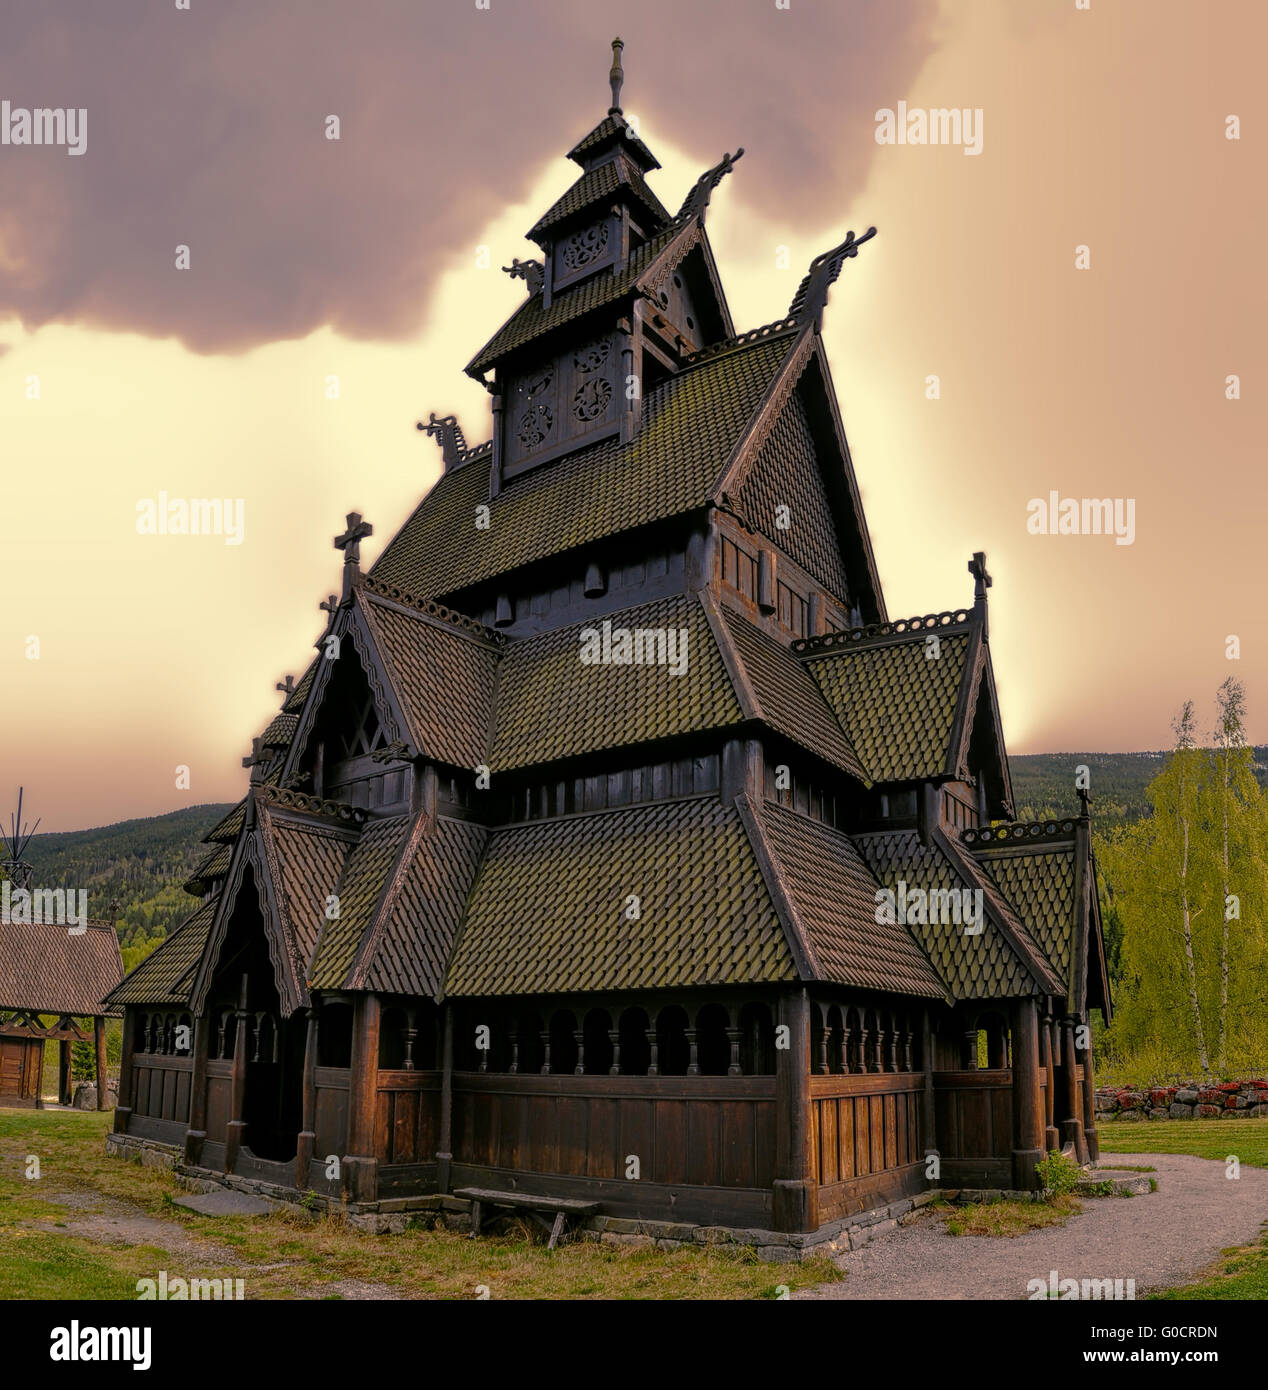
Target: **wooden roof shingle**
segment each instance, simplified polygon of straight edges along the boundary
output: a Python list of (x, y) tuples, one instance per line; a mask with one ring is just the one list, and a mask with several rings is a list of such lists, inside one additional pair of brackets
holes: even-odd
[(18, 923), (0, 921), (0, 1009), (22, 1009), (40, 1013), (92, 1016), (112, 1012), (101, 1003), (123, 977), (122, 961), (114, 924), (90, 921), (82, 932), (54, 923)]

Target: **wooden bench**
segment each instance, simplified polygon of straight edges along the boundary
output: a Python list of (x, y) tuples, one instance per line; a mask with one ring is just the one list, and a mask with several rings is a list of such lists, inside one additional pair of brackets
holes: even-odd
[[(484, 1208), (492, 1206), (504, 1207), (525, 1212), (549, 1233), (548, 1249), (555, 1249), (569, 1217), (582, 1219), (599, 1213), (600, 1203), (542, 1196), (529, 1193), (472, 1188), (455, 1189), (453, 1196), (471, 1200), (472, 1239), (480, 1233)], [(553, 1223), (546, 1218), (553, 1217)]]

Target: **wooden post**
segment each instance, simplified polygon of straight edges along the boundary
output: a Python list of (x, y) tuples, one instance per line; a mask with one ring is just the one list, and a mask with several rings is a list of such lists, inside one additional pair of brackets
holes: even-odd
[[(36, 1109), (44, 1109), (43, 1094), (43, 1074), (46, 1048), (44, 1039), (42, 1036), (38, 1041), (38, 1046), (35, 1050), (37, 1059), (34, 1089), (34, 1105)], [(38, 1016), (35, 1021), (39, 1024)]]
[(343, 1187), (349, 1201), (372, 1202), (377, 1194), (377, 1159), (375, 1151), (375, 1131), (381, 1002), (376, 994), (364, 994), (357, 997), (351, 1057), (347, 1146), (343, 1163)]
[(444, 1006), (444, 1015), (442, 1041), (442, 1067), (439, 1126), (439, 1147), (437, 1153), (437, 1179), (438, 1191), (443, 1194), (450, 1190), (452, 1158), (453, 1034), (453, 1007), (447, 1002)]
[(206, 1138), (206, 1119), (209, 1052), (213, 1018), (209, 1011), (194, 1020), (194, 1028), (188, 1128), (185, 1136), (184, 1161), (189, 1166), (201, 1166), (203, 1145)]
[(246, 1123), (243, 1117), (248, 1040), (248, 977), (245, 972), (241, 976), (238, 1003), (235, 1013), (235, 1040), (230, 1082), (229, 1119), (226, 1126), (225, 1151), (225, 1171), (229, 1173), (233, 1171), (246, 1129)]
[(136, 1018), (134, 1009), (125, 1008), (123, 1027), (118, 1102), (115, 1111), (113, 1128), (116, 1133), (126, 1133), (132, 1112), (133, 1090), (133, 1060), (135, 1047)]
[(297, 1140), (297, 1151), (295, 1163), (295, 1182), (297, 1188), (304, 1189), (309, 1186), (309, 1167), (315, 1147), (315, 1118), (316, 1096), (315, 1072), (317, 1061), (319, 1018), (317, 1006), (315, 1002), (307, 1011), (307, 1018), (302, 1087), (302, 1128)]
[(71, 1085), (71, 1046), (69, 1041), (63, 1039), (58, 1042), (58, 1096), (59, 1104), (69, 1106), (72, 1100)]
[(1090, 1037), (1091, 1028), (1090, 1019), (1085, 1026), (1088, 1030), (1089, 1046), (1080, 1052), (1083, 1068), (1083, 1083), (1082, 1088), (1084, 1133), (1089, 1159), (1094, 1162), (1099, 1159), (1099, 1135), (1096, 1125), (1094, 1073)]
[(94, 1017), (94, 1036), (96, 1069), (97, 1111), (105, 1111), (108, 1107), (108, 1079), (105, 1022), (104, 1016), (99, 1015)]
[(1045, 1070), (1045, 1123), (1044, 1144), (1045, 1154), (1060, 1150), (1060, 1136), (1055, 1124), (1055, 1091), (1056, 1085), (1054, 1055), (1053, 1024), (1050, 1018), (1046, 1017), (1040, 1021), (1041, 1062)]
[(1039, 1052), (1036, 1001), (1032, 998), (1021, 998), (1014, 1003), (1012, 1023), (1013, 1185), (1016, 1190), (1030, 1190), (1040, 1185), (1034, 1167), (1042, 1158), (1042, 1117), (1039, 1078)]
[(814, 1231), (817, 1227), (817, 1188), (813, 1174), (811, 1146), (810, 1085), (810, 1006), (807, 992), (802, 989), (779, 998), (777, 1040), (786, 1027), (788, 1047), (776, 1049), (776, 1175), (773, 1186), (773, 1228), (783, 1231)]
[(1063, 1145), (1072, 1144), (1078, 1163), (1087, 1163), (1087, 1149), (1082, 1120), (1082, 1097), (1077, 1075), (1077, 1063), (1074, 1032), (1076, 1021), (1072, 1016), (1065, 1016), (1060, 1023), (1061, 1032), (1064, 1112), (1060, 1127)]
[[(923, 1150), (927, 1161), (930, 1156), (939, 1157), (937, 1145), (933, 1078), (934, 1062), (931, 1019), (929, 1008), (925, 1007), (922, 1014), (921, 1041), (921, 1055), (924, 1073), (921, 1101), (921, 1125), (923, 1140)], [(935, 1185), (941, 1180), (936, 1177), (928, 1180)], [(940, 1165), (934, 1172), (940, 1172)]]

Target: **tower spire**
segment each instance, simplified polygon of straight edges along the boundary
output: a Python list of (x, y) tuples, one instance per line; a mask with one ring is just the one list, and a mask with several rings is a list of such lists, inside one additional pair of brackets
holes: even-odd
[(611, 105), (609, 109), (609, 115), (621, 115), (622, 111), (620, 99), (624, 76), (621, 64), (621, 52), (624, 46), (623, 40), (618, 37), (612, 41), (612, 64), (609, 75), (609, 79), (611, 90)]

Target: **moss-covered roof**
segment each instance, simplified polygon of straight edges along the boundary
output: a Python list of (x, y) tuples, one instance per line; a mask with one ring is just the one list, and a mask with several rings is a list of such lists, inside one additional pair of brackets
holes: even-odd
[(966, 660), (971, 650), (971, 629), (963, 626), (900, 637), (863, 641), (831, 649), (811, 648), (803, 658), (837, 716), (871, 781), (884, 783), (955, 774), (953, 739)]
[(244, 798), (233, 807), (208, 833), (204, 838), (204, 843), (233, 843), (243, 828), (245, 817), (246, 799)]
[[(984, 911), (981, 932), (970, 936), (962, 923), (912, 923), (907, 926), (954, 998), (961, 999), (1011, 997), (1033, 993), (1036, 987), (1031, 972), (989, 914)], [(974, 891), (980, 883), (962, 875), (936, 842), (924, 846), (915, 830), (860, 835), (853, 838), (873, 874), (882, 886), (897, 894), (900, 881), (909, 895), (914, 891)]]
[(410, 825), (409, 817), (370, 820), (345, 862), (338, 886), (338, 917), (324, 922), (311, 968), (309, 986), (318, 989), (337, 989), (343, 986), (365, 932), (370, 925), (390, 872), (400, 852)]
[(899, 924), (876, 922), (878, 884), (854, 844), (840, 831), (793, 811), (766, 802), (760, 811), (762, 827), (789, 892), (796, 916), (805, 934), (818, 978), (840, 985), (937, 998), (946, 996), (946, 987), (908, 930)]
[(189, 1004), (194, 975), (202, 955), (219, 903), (218, 898), (212, 898), (201, 905), (166, 937), (107, 997), (111, 1005), (141, 1004)]
[[(511, 644), (503, 656), (490, 767), (503, 771), (592, 752), (738, 724), (744, 717), (699, 599), (690, 593), (664, 598)], [(686, 632), (686, 673), (676, 676), (668, 665), (583, 664), (581, 657), (583, 631), (602, 632), (605, 622), (614, 629)]]
[[(488, 470), (470, 464), (444, 473), (372, 568), (373, 577), (426, 599), (454, 593), (522, 566), (632, 529), (702, 509), (789, 351), (787, 335), (763, 339), (714, 356), (665, 380), (646, 395), (642, 425), (628, 445), (612, 438), (514, 479), (490, 500)], [(488, 506), (488, 527), (477, 529), (477, 507)]]
[(520, 825), (494, 831), (472, 893), (448, 975), (447, 992), (458, 995), (507, 994), (768, 983), (796, 978), (791, 953), (739, 814), (711, 796)]
[(658, 224), (668, 223), (670, 215), (634, 165), (612, 159), (607, 161), (584, 173), (542, 216), (528, 233), (529, 239), (538, 240), (550, 229), (596, 204), (609, 201), (622, 189), (626, 189), (650, 213)]

